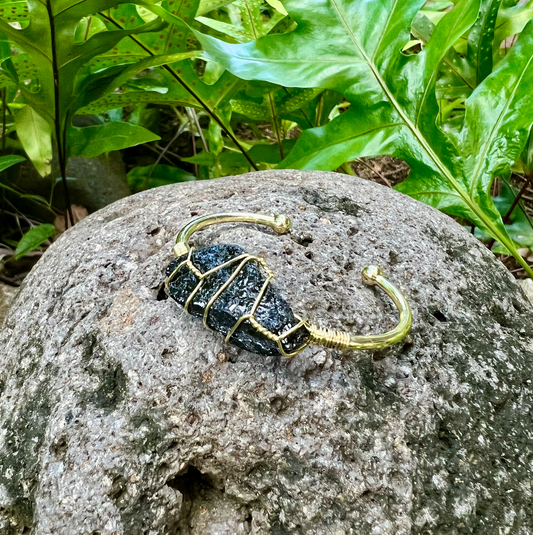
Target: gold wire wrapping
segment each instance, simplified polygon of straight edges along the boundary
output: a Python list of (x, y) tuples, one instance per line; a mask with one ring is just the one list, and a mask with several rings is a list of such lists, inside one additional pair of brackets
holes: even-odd
[(290, 335), (301, 327), (306, 325), (306, 321), (295, 315), (298, 323), (281, 335), (277, 335), (260, 324), (255, 317), (255, 313), (260, 304), (270, 282), (275, 276), (266, 263), (264, 259), (253, 255), (244, 253), (203, 273), (193, 264), (192, 259), (194, 248), (189, 248), (187, 259), (177, 266), (165, 281), (165, 289), (168, 293), (170, 284), (180, 269), (185, 266), (200, 280), (188, 296), (184, 306), (185, 313), (190, 314), (189, 306), (207, 278), (214, 273), (240, 261), (238, 266), (224, 283), (209, 300), (204, 310), (203, 321), (205, 327), (212, 330), (207, 322), (209, 313), (213, 305), (223, 292), (228, 289), (244, 267), (247, 262), (256, 261), (266, 274), (266, 279), (249, 312), (238, 319), (226, 336), (225, 341), (230, 342), (232, 336), (243, 322), (247, 321), (261, 334), (278, 345), (280, 353), (285, 357), (292, 357), (301, 351), (309, 344), (308, 340), (292, 353), (287, 353), (283, 347), (282, 342)]
[(344, 349), (349, 345), (350, 339), (350, 334), (344, 331), (330, 329), (326, 327), (316, 326), (309, 324), (305, 326), (307, 327), (310, 337), (310, 343), (323, 346), (323, 347), (335, 349)]

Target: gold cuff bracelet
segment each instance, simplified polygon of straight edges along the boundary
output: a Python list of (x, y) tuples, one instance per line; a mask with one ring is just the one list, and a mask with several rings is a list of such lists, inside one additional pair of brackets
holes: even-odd
[(221, 213), (198, 217), (186, 225), (177, 236), (174, 251), (176, 257), (167, 268), (166, 293), (184, 307), (186, 313), (201, 317), (206, 327), (224, 334), (226, 342), (259, 354), (292, 357), (310, 344), (340, 349), (380, 349), (400, 341), (408, 334), (412, 323), (412, 315), (409, 305), (399, 289), (385, 278), (381, 269), (376, 266), (365, 267), (362, 272), (362, 279), (366, 284), (379, 286), (393, 301), (399, 311), (399, 322), (393, 330), (380, 334), (363, 336), (319, 326), (294, 314), (284, 299), (269, 283), (275, 276), (263, 258), (245, 253), (240, 247), (233, 245), (219, 245), (198, 249), (189, 246), (188, 242), (193, 233), (213, 224), (237, 222), (266, 225), (281, 235), (291, 230), (291, 221), (286, 215), (266, 216), (257, 214)]

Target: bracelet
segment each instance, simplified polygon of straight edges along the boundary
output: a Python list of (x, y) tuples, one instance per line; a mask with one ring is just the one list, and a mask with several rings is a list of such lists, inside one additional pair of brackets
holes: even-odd
[(224, 244), (197, 249), (189, 246), (188, 242), (193, 233), (213, 224), (236, 222), (266, 225), (281, 235), (291, 230), (291, 220), (287, 215), (266, 216), (258, 214), (222, 213), (198, 217), (189, 223), (178, 233), (174, 250), (175, 258), (166, 269), (165, 292), (185, 309), (187, 314), (202, 318), (206, 328), (224, 334), (227, 343), (261, 355), (291, 357), (297, 354), (311, 343), (331, 348), (358, 350), (380, 349), (399, 342), (409, 333), (412, 322), (412, 314), (408, 303), (398, 288), (386, 279), (381, 268), (374, 266), (363, 268), (362, 279), (367, 285), (377, 285), (391, 298), (399, 312), (399, 322), (395, 328), (382, 334), (364, 336), (318, 326), (295, 314), (285, 300), (270, 283), (276, 277), (263, 258), (246, 253), (239, 246)]

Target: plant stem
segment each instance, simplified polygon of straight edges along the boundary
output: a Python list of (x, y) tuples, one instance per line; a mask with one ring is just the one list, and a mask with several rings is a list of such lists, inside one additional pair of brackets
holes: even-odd
[[(144, 147), (150, 150), (158, 155), (161, 153), (149, 144), (145, 142)], [(170, 165), (174, 166), (177, 164), (170, 159), (165, 155), (163, 157)], [(161, 150), (162, 152), (163, 148), (157, 145), (156, 147), (160, 150)], [(167, 150), (168, 154), (174, 155), (174, 154)]]
[[(240, 143), (227, 127), (223, 123), (214, 110), (211, 110), (207, 105), (182, 79), (169, 65), (165, 64), (162, 66), (200, 105), (206, 112), (209, 116), (213, 118), (240, 151), (254, 169), (257, 171), (259, 170), (255, 163), (251, 159)], [(131, 39), (140, 47), (151, 56), (155, 56), (144, 44), (130, 34), (129, 38)], [(110, 17), (100, 12), (99, 15), (120, 29), (124, 29), (121, 25), (116, 22)]]
[(85, 35), (85, 36), (84, 40), (87, 41), (89, 37), (89, 34), (92, 21), (92, 17), (88, 17), (86, 30)]
[(282, 143), (281, 131), (276, 112), (275, 103), (270, 92), (268, 95), (271, 112), (273, 126), (277, 141), (281, 159), (284, 160), (284, 154), (283, 150)]
[[(193, 150), (193, 154), (195, 157), (197, 153), (196, 144), (196, 137), (194, 132), (193, 123), (193, 119), (190, 108), (186, 108), (186, 112), (189, 120), (189, 126), (191, 137), (191, 141)], [(195, 162), (194, 167), (196, 179), (197, 178), (199, 177), (199, 169), (197, 164)]]
[(56, 141), (58, 149), (58, 156), (62, 182), (64, 190), (68, 216), (65, 219), (65, 228), (68, 229), (69, 225), (69, 218), (73, 227), (74, 222), (67, 184), (67, 174), (66, 169), (67, 165), (66, 146), (64, 135), (66, 135), (66, 128), (62, 129), (60, 109), (60, 85), (59, 70), (57, 58), (56, 40), (54, 18), (51, 7), (51, 0), (48, 0), (46, 4), (49, 19), (51, 35), (52, 61), (53, 66), (54, 86), (55, 114), (55, 129)]
[[(273, 126), (278, 144), (281, 160), (285, 159), (282, 145), (281, 132), (280, 126), (276, 112), (274, 100), (271, 92), (268, 95), (272, 118)], [(249, 3), (247, 0), (245, 0), (245, 4), (248, 15), (250, 27), (252, 28), (253, 36), (256, 41), (259, 37)], [(309, 124), (309, 121), (304, 112), (300, 109), (301, 113)], [(290, 95), (289, 91), (283, 86), (282, 87), (286, 93)]]
[[(308, 116), (303, 109), (303, 108), (300, 107), (299, 110), (303, 117), (305, 119), (309, 126), (309, 128), (313, 128), (313, 125), (310, 120)], [(288, 89), (284, 86), (282, 86), (282, 88), (290, 97), (291, 95), (291, 94)]]
[(341, 167), (345, 174), (352, 176), (355, 176), (355, 173), (352, 167), (351, 166), (350, 162), (345, 162)]
[(205, 138), (203, 131), (200, 125), (198, 117), (195, 110), (191, 107), (191, 112), (193, 116), (199, 135), (202, 141), (204, 146), (204, 150), (208, 152), (210, 151), (209, 145), (206, 139)]
[(7, 115), (6, 117), (7, 111), (7, 89), (5, 86), (2, 91), (2, 154), (5, 154), (6, 142), (6, 129)]
[[(522, 199), (527, 188), (530, 183), (533, 183), (533, 170), (526, 178), (525, 176), (525, 181), (519, 192), (514, 199), (510, 207), (506, 213), (502, 220), (504, 224), (509, 224), (513, 212), (520, 201)], [(496, 241), (494, 238), (487, 244), (488, 249), (492, 249)], [(524, 212), (528, 221), (532, 224), (526, 212)]]
[[(2, 91), (2, 153), (4, 156), (6, 145), (6, 138), (7, 106), (7, 89), (5, 86)], [(5, 191), (2, 189), (1, 193), (2, 203), (0, 207), (0, 235), (3, 234), (5, 217)]]
[(160, 162), (163, 157), (170, 147), (179, 136), (183, 132), (185, 128), (185, 124), (180, 126), (175, 134), (168, 144), (164, 148), (156, 160), (149, 172), (145, 180), (143, 185), (143, 189), (148, 189), (149, 182), (151, 178), (153, 172), (155, 168)]
[(321, 126), (321, 121), (322, 115), (324, 108), (324, 93), (322, 93), (319, 100), (316, 113), (315, 127)]
[(515, 198), (511, 206), (503, 218), (504, 224), (509, 224), (512, 213), (520, 201), (524, 194), (527, 188), (533, 179), (533, 170), (526, 178), (524, 183), (519, 192)]
[[(165, 150), (167, 151), (163, 157), (173, 165), (176, 165), (166, 156), (167, 154), (175, 158), (179, 161), (181, 162), (181, 157), (177, 154), (176, 153), (169, 150)], [(156, 144), (155, 147), (160, 151), (162, 151), (166, 149), (159, 144)], [(159, 154), (156, 149), (152, 149), (158, 154)]]
[(12, 203), (7, 199), (6, 198), (6, 203), (9, 204), (14, 211), (15, 212), (14, 216), (17, 220), (19, 228), (21, 232), (21, 234), (24, 234), (20, 225), (19, 218), (20, 215), (28, 224), (31, 229), (34, 226), (28, 217), (21, 211)]

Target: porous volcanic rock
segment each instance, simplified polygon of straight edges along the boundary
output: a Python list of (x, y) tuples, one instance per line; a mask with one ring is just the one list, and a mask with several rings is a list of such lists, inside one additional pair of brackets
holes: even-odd
[[(217, 180), (173, 185), (128, 197), (86, 218), (54, 243), (26, 279), (11, 308), (0, 337), (0, 533), (41, 535), (286, 534), (423, 535), (533, 533), (533, 309), (514, 280), (486, 249), (450, 218), (394, 191), (354, 177), (322, 172), (270, 171)], [(283, 237), (256, 225), (217, 225), (194, 235), (195, 246), (230, 243), (265, 257), (277, 275), (276, 286), (295, 312), (324, 324), (361, 333), (381, 332), (395, 325), (395, 309), (382, 291), (363, 285), (359, 272), (368, 264), (378, 264), (405, 293), (414, 311), (412, 339), (377, 353), (342, 352), (312, 346), (291, 360), (259, 356), (224, 344), (221, 335), (208, 330), (160, 292), (176, 232), (194, 216), (221, 211), (282, 212), (293, 217), (293, 231)]]
[(0, 328), (7, 313), (10, 305), (14, 298), (17, 292), (17, 288), (0, 282)]

